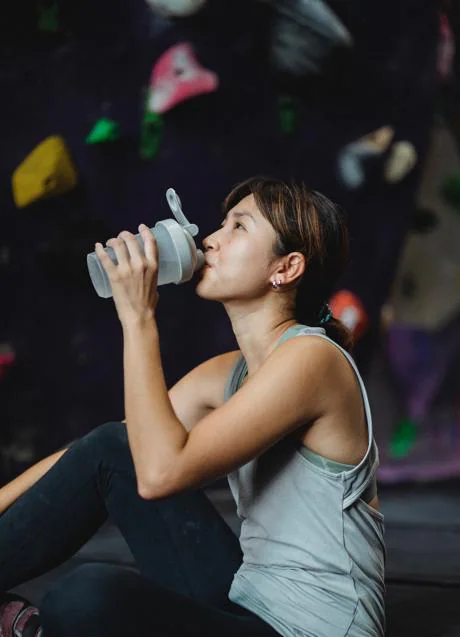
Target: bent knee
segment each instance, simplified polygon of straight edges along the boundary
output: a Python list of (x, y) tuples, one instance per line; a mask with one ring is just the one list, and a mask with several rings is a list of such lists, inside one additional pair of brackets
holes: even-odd
[(124, 450), (129, 449), (129, 443), (125, 424), (117, 421), (112, 422), (110, 421), (98, 426), (87, 434), (76, 443), (84, 448), (88, 448), (106, 452), (112, 450)]
[(87, 470), (100, 478), (99, 484), (103, 489), (107, 480), (113, 472), (121, 472), (134, 476), (135, 470), (126, 427), (123, 423), (117, 421), (102, 424), (71, 445), (67, 453), (74, 458), (74, 463), (83, 470)]

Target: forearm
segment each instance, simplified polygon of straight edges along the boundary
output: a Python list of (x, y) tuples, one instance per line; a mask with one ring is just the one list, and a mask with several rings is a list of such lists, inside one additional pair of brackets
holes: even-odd
[(67, 447), (45, 458), (29, 468), (15, 479), (0, 488), (0, 515), (44, 475), (64, 454), (67, 450)]
[(124, 327), (124, 384), (125, 410), (129, 443), (140, 489), (156, 483), (169, 471), (176, 461), (187, 440), (187, 431), (177, 417), (169, 398), (161, 360), (158, 329), (154, 318)]

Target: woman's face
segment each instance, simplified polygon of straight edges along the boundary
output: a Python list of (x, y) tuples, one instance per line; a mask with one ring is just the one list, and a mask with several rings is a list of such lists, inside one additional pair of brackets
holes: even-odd
[(197, 294), (204, 298), (223, 301), (235, 299), (258, 299), (269, 291), (275, 258), (273, 247), (276, 237), (274, 229), (257, 208), (253, 195), (249, 195), (243, 199), (229, 212), (220, 229), (205, 238), (203, 242), (207, 264), (201, 271), (202, 276), (196, 288)]

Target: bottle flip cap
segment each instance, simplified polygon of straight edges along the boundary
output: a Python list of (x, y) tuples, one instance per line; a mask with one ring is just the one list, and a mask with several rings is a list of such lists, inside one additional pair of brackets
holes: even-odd
[[(155, 226), (155, 233), (161, 233), (163, 228), (168, 233), (171, 243), (171, 248), (174, 249), (176, 256), (177, 273), (172, 282), (179, 284), (191, 279), (195, 271), (201, 268), (204, 264), (205, 260), (203, 252), (196, 248), (193, 238), (199, 233), (198, 225), (189, 223), (183, 212), (181, 202), (179, 197), (173, 188), (169, 188), (166, 193), (166, 198), (169, 206), (176, 220), (168, 219), (158, 222)], [(160, 264), (159, 283), (161, 279), (161, 258)]]
[(182, 205), (179, 197), (176, 192), (173, 188), (169, 188), (166, 192), (166, 198), (169, 206), (179, 224), (185, 229), (189, 232), (192, 237), (196, 236), (198, 233), (198, 228), (196, 224), (190, 224), (184, 214), (182, 209)]

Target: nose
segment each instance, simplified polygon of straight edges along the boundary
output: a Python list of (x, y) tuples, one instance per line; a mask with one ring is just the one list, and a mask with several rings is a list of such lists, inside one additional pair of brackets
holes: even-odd
[(216, 244), (215, 235), (217, 233), (212, 233), (203, 239), (202, 243), (205, 250), (206, 251), (211, 250), (209, 249), (214, 249)]

